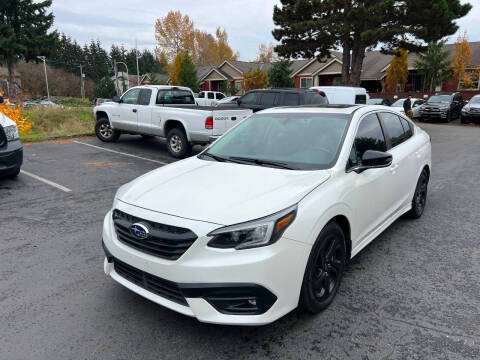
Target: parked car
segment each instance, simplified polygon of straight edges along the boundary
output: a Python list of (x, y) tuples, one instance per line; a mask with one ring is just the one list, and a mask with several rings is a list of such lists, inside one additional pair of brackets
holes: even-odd
[[(9, 178), (16, 177), (20, 172), (21, 166), (23, 162), (23, 147), (19, 137), (18, 127), (15, 122), (2, 113), (0, 111), (0, 179), (5, 177)], [(0, 104), (4, 102), (3, 96), (0, 96)]]
[(221, 104), (224, 104), (235, 103), (239, 96), (228, 96), (230, 97), (226, 97), (220, 100), (216, 101), (215, 106), (217, 106)]
[(195, 99), (198, 105), (203, 106), (214, 106), (218, 100), (222, 100), (226, 97), (224, 93), (213, 91), (201, 91)]
[[(418, 98), (411, 98), (412, 110), (413, 115), (411, 116), (415, 119), (419, 118), (420, 116), (420, 106), (425, 103), (425, 100)], [(403, 105), (406, 98), (402, 98), (395, 101), (391, 106), (396, 110), (403, 114), (405, 114), (404, 108)]]
[(478, 122), (480, 119), (480, 95), (477, 95), (472, 97), (468, 103), (462, 108), (461, 115), (461, 122), (463, 123)]
[[(253, 112), (264, 110), (272, 107), (287, 106), (312, 105), (317, 105), (328, 104), (328, 100), (323, 92), (309, 89), (285, 88), (274, 88), (270, 89), (259, 89), (249, 91), (238, 99), (235, 105), (240, 108), (252, 109)], [(231, 108), (231, 103), (219, 104), (218, 108), (225, 107)]]
[(95, 98), (93, 101), (93, 106), (95, 107), (100, 105), (106, 102), (112, 101), (112, 99), (104, 98)]
[(230, 130), (197, 156), (161, 167), (119, 188), (110, 211), (106, 215), (103, 228), (104, 272), (120, 284), (158, 304), (208, 323), (255, 325), (271, 323), (300, 305), (313, 314), (324, 309), (334, 300), (348, 262), (402, 214), (419, 219), (425, 208), (431, 165), (431, 148), (429, 135), (404, 116), (382, 106), (327, 106), (318, 107), (294, 107), (269, 109), (251, 116)]
[(461, 110), (464, 105), (462, 95), (458, 92), (442, 92), (434, 95), (429, 98), (426, 103), (420, 106), (419, 110), (420, 114), (419, 113), (420, 120), (433, 119), (439, 119), (448, 122), (461, 116)]
[(312, 89), (322, 91), (326, 94), (329, 104), (367, 104), (367, 100), (370, 99), (366, 89), (358, 87), (336, 86), (315, 86), (310, 88)]
[(117, 141), (122, 133), (139, 134), (146, 137), (158, 136), (167, 138), (167, 149), (172, 156), (179, 158), (185, 157), (190, 154), (192, 146), (197, 144), (204, 145), (209, 143), (212, 136), (220, 136), (230, 127), (249, 116), (253, 112), (245, 109), (220, 109), (212, 107), (200, 107), (196, 104), (191, 89), (184, 87), (178, 87), (163, 85), (135, 86), (124, 93), (121, 98), (117, 96), (113, 98), (111, 102), (106, 102), (94, 108), (95, 124), (95, 133), (100, 140), (107, 142)]
[(370, 105), (376, 105), (391, 106), (392, 102), (391, 104), (390, 100), (383, 98), (373, 98), (375, 99), (369, 98), (371, 99), (367, 99), (367, 104)]

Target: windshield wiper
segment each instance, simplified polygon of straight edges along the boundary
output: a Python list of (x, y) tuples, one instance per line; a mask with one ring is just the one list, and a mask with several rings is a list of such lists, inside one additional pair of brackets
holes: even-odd
[(292, 170), (296, 170), (296, 169), (288, 165), (287, 163), (269, 160), (265, 160), (252, 158), (238, 157), (231, 157), (228, 159), (232, 159), (240, 161), (246, 163), (253, 163), (261, 166), (264, 165), (268, 166), (272, 166), (280, 168)]
[(207, 156), (219, 162), (229, 162), (241, 164), (244, 164), (244, 162), (240, 161), (235, 161), (237, 160), (230, 158), (232, 157), (224, 157), (216, 155), (214, 155), (208, 152), (206, 152), (200, 155), (203, 157), (203, 156)]

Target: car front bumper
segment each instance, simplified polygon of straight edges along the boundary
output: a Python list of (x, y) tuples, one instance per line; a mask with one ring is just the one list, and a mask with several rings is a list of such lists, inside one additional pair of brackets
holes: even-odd
[[(306, 264), (311, 250), (310, 245), (283, 237), (274, 244), (258, 248), (241, 250), (209, 248), (207, 244), (211, 238), (207, 234), (221, 225), (191, 220), (155, 212), (116, 201), (115, 208), (139, 218), (158, 223), (191, 229), (198, 237), (188, 250), (177, 260), (167, 260), (136, 250), (118, 239), (113, 223), (111, 210), (105, 217), (103, 231), (103, 239), (106, 256), (104, 263), (104, 272), (119, 283), (140, 295), (156, 303), (183, 314), (195, 317), (200, 321), (210, 323), (244, 325), (259, 325), (271, 323), (297, 307)], [(261, 309), (253, 314), (230, 311), (225, 307), (226, 296), (233, 299), (238, 296), (253, 299)], [(159, 281), (163, 286), (173, 287), (174, 296), (183, 297), (184, 302), (164, 296), (148, 284)], [(127, 264), (128, 270), (121, 269), (116, 261), (120, 262), (120, 266)]]
[(7, 176), (11, 174), (16, 173), (20, 168), (23, 162), (23, 148), (19, 139), (14, 141), (7, 142), (6, 146), (0, 149), (0, 176)]

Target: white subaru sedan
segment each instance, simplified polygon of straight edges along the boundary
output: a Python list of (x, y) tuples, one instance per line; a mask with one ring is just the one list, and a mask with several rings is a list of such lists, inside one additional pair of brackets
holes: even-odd
[(226, 324), (258, 325), (272, 322), (299, 306), (314, 314), (325, 309), (336, 296), (347, 262), (400, 216), (419, 218), (424, 211), (431, 168), (431, 147), (429, 135), (405, 117), (382, 106), (330, 105), (332, 106), (276, 108), (260, 112), (241, 122), (198, 155), (154, 170), (121, 187), (116, 194), (112, 209), (105, 217), (103, 230), (104, 272), (122, 285), (156, 303), (204, 322)]

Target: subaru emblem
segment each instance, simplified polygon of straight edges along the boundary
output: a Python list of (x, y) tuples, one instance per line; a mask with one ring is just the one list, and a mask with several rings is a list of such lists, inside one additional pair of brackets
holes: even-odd
[(135, 223), (130, 226), (130, 233), (135, 237), (139, 239), (146, 239), (149, 235), (149, 231), (147, 227), (144, 224), (140, 223)]

